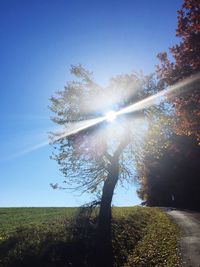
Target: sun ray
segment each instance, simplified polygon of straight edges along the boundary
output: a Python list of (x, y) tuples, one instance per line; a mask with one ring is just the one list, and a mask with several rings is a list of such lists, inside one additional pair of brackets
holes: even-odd
[(166, 96), (169, 98), (171, 98), (180, 93), (182, 93), (183, 90), (182, 89), (186, 90), (190, 90), (188, 89), (191, 84), (192, 84), (200, 81), (200, 75), (199, 73), (182, 81), (175, 84), (176, 85), (171, 86), (166, 89), (159, 92), (140, 101), (137, 102), (132, 105), (126, 107), (117, 112), (117, 115), (128, 114), (126, 113), (131, 113), (147, 108), (156, 104), (158, 104), (164, 101)]
[(73, 123), (69, 125), (64, 126), (67, 128), (59, 135), (57, 136), (56, 137), (53, 141), (56, 141), (63, 138), (77, 134), (77, 133), (93, 126), (98, 124), (102, 122), (107, 118), (104, 117), (99, 117), (94, 119), (81, 121), (76, 123)]
[(13, 154), (4, 158), (5, 159), (0, 159), (0, 162), (4, 162), (5, 161), (14, 159), (25, 155), (30, 153), (43, 147), (48, 145), (50, 143), (47, 141), (48, 140), (44, 141), (38, 144), (34, 145), (30, 147), (28, 147), (28, 148)]
[[(71, 136), (86, 129), (94, 126), (104, 121), (110, 122), (114, 120), (118, 116), (129, 113), (133, 113), (140, 110), (147, 108), (153, 105), (157, 105), (165, 100), (165, 97), (171, 98), (174, 96), (186, 91), (190, 89), (192, 84), (200, 81), (200, 73), (192, 76), (180, 82), (179, 82), (172, 86), (155, 94), (122, 109), (118, 111), (112, 113), (107, 114), (104, 116), (93, 119), (81, 121), (67, 125), (65, 125), (65, 129), (59, 134), (55, 137), (53, 141), (57, 141), (57, 140)], [(9, 157), (6, 159), (12, 159), (27, 154), (43, 147), (49, 144), (49, 140), (42, 142), (24, 150)]]

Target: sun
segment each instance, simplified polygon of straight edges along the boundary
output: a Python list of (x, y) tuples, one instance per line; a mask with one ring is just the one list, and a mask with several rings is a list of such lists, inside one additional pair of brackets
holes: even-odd
[(116, 112), (111, 110), (112, 111), (107, 112), (105, 116), (105, 118), (108, 122), (112, 122), (116, 119), (117, 115)]

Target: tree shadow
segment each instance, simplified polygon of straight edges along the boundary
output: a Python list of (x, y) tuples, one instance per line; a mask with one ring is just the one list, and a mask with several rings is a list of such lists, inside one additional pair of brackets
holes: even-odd
[[(80, 208), (75, 217), (70, 220), (65, 220), (63, 224), (58, 226), (48, 225), (42, 227), (44, 228), (19, 228), (5, 240), (0, 243), (0, 267), (53, 267), (72, 266), (79, 267), (112, 266), (109, 261), (110, 257), (109, 253), (111, 253), (111, 239), (109, 240), (109, 244), (102, 244), (101, 239), (98, 239), (98, 215), (97, 217), (98, 207), (92, 203), (91, 205), (85, 206)], [(99, 265), (103, 262), (106, 262), (106, 265)], [(107, 251), (105, 256), (105, 247)]]
[(86, 248), (86, 252), (87, 264), (86, 266), (97, 267), (113, 267), (113, 257), (112, 238), (112, 234), (111, 219), (105, 224), (103, 229), (99, 228), (99, 216), (98, 218), (99, 209), (98, 205), (101, 203), (97, 201), (95, 201), (81, 208), (80, 209), (78, 215), (76, 216), (75, 223), (72, 230), (76, 232), (73, 233), (74, 238), (76, 236), (80, 243), (80, 236)]

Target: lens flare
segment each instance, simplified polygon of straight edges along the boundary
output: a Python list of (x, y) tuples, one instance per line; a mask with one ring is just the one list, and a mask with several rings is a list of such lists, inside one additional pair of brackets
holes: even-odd
[[(167, 98), (168, 99), (188, 91), (196, 84), (199, 84), (200, 80), (200, 73), (192, 76), (170, 87), (144, 99), (126, 107), (116, 112), (111, 110), (104, 116), (94, 119), (81, 121), (67, 125), (66, 125), (64, 130), (62, 130), (62, 133), (56, 135), (55, 139), (52, 141), (56, 141), (69, 136), (73, 135), (86, 129), (92, 127), (105, 121), (109, 122), (113, 122), (118, 116), (123, 115), (130, 113), (134, 113), (134, 112), (148, 108), (154, 105), (157, 105), (162, 102)], [(47, 145), (50, 142), (45, 141), (18, 153), (12, 156), (10, 158), (21, 156), (25, 154), (29, 153), (42, 147)]]
[(106, 121), (108, 122), (112, 122), (116, 119), (117, 115), (117, 113), (116, 112), (111, 110), (112, 111), (107, 112), (105, 116)]
[(100, 123), (104, 121), (105, 119), (105, 117), (99, 117), (94, 119), (81, 121), (76, 123), (74, 123), (71, 125), (70, 126), (66, 125), (67, 128), (60, 134), (59, 133), (53, 141), (56, 141), (60, 139), (65, 138), (69, 136), (75, 135), (77, 133), (91, 127)]
[(178, 95), (190, 90), (192, 86), (190, 85), (200, 82), (200, 75), (199, 73), (197, 74), (192, 76), (179, 82), (174, 85), (167, 88), (155, 94), (144, 99), (126, 107), (117, 112), (117, 115), (120, 115), (129, 113), (133, 113), (140, 110), (148, 108), (154, 105), (157, 105), (166, 100), (165, 97), (167, 97), (167, 99), (173, 98), (174, 96), (178, 96)]

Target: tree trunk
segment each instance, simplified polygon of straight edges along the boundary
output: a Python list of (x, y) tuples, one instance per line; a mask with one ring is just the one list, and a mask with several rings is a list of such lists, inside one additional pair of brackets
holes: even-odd
[(119, 174), (119, 156), (115, 157), (113, 156), (111, 164), (108, 171), (108, 176), (105, 182), (104, 183), (102, 195), (100, 208), (99, 215), (97, 239), (98, 244), (97, 247), (97, 255), (98, 253), (97, 262), (97, 266), (111, 267), (113, 265), (112, 246), (111, 225), (111, 204), (114, 191), (116, 185), (118, 180)]

